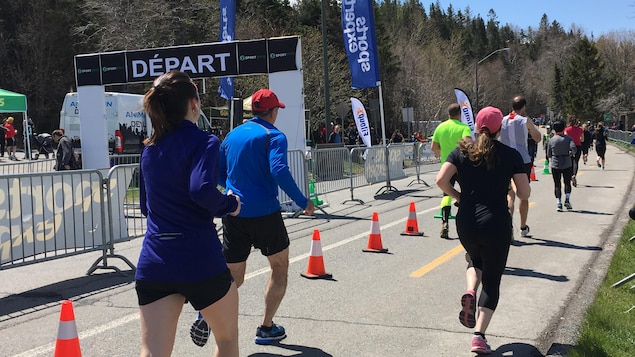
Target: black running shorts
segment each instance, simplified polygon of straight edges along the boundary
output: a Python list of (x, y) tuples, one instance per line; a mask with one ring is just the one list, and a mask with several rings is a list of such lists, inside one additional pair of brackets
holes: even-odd
[(223, 251), (225, 258), (228, 263), (236, 263), (246, 261), (250, 253), (252, 246), (261, 250), (262, 255), (269, 256), (280, 252), (289, 247), (290, 243), (286, 228), (280, 210), (269, 215), (258, 217), (242, 217), (224, 216), (222, 220), (223, 224)]
[(225, 271), (211, 278), (197, 282), (169, 282), (135, 281), (135, 288), (138, 298), (138, 304), (141, 306), (149, 304), (167, 296), (174, 294), (179, 294), (184, 296), (190, 303), (195, 310), (199, 311), (213, 304), (225, 296), (229, 290), (233, 279), (228, 268)]

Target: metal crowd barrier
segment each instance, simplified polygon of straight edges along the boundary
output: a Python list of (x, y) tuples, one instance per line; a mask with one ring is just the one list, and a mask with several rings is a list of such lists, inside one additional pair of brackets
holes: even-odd
[(609, 140), (617, 141), (622, 143), (629, 144), (635, 144), (633, 140), (635, 139), (635, 132), (608, 129), (608, 136)]
[(0, 176), (0, 270), (82, 253), (101, 250), (108, 244), (105, 228), (106, 222), (106, 211), (104, 207), (104, 194), (101, 185), (103, 179), (101, 172), (94, 170), (78, 170), (76, 171), (52, 172)]
[(0, 165), (0, 175), (6, 175), (25, 174), (37, 172), (48, 172), (53, 171), (56, 161), (55, 159), (44, 159), (42, 160), (22, 160), (17, 162), (13, 162)]
[[(115, 254), (115, 244), (144, 236), (146, 229), (146, 218), (141, 214), (139, 195), (139, 155), (111, 155), (111, 163), (118, 163), (109, 170), (51, 171), (55, 160), (45, 160), (7, 165), (6, 170), (13, 173), (0, 175), (0, 270), (83, 253), (101, 250), (102, 254), (87, 271), (89, 275), (98, 269), (111, 269), (121, 271), (115, 266), (109, 265), (108, 260), (113, 258), (122, 259), (133, 271), (136, 267), (125, 257)], [(288, 161), (291, 172), (303, 193), (309, 196), (349, 189), (351, 201), (365, 203), (354, 197), (354, 188), (370, 184), (385, 183), (385, 187), (390, 185), (390, 180), (416, 175), (419, 181), (420, 165), (438, 163), (438, 159), (432, 157), (427, 144), (415, 143), (384, 146), (317, 149), (305, 153), (299, 150), (288, 151)], [(279, 198), (283, 206), (292, 200), (280, 190)], [(301, 212), (301, 208), (293, 206), (293, 216)], [(309, 183), (313, 179), (313, 192), (309, 192)], [(316, 207), (329, 217), (323, 206)], [(24, 173), (30, 171), (41, 171), (37, 173)]]

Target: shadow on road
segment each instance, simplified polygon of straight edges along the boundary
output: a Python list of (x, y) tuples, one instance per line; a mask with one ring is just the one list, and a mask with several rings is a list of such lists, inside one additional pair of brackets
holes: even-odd
[(537, 272), (533, 270), (529, 269), (510, 267), (509, 266), (505, 268), (504, 275), (513, 275), (518, 276), (531, 277), (545, 279), (560, 282), (565, 282), (570, 280), (564, 275), (554, 275)]
[(34, 289), (17, 294), (13, 294), (0, 299), (0, 320), (7, 320), (46, 309), (51, 307), (50, 304), (58, 304), (60, 300), (75, 300), (79, 296), (85, 298), (109, 290), (122, 286), (130, 284), (134, 282), (134, 273), (131, 271), (123, 271), (124, 275), (120, 272), (116, 272), (97, 274), (66, 280)]
[(524, 343), (512, 343), (499, 346), (496, 350), (486, 356), (493, 357), (508, 357), (512, 356), (517, 357), (544, 357), (537, 348), (531, 345)]
[(535, 245), (539, 245), (551, 247), (555, 247), (562, 248), (583, 250), (600, 251), (603, 249), (597, 246), (580, 246), (572, 244), (550, 240), (533, 237), (529, 238), (535, 241), (533, 242), (521, 241), (517, 239), (514, 241), (514, 246), (519, 247)]
[(276, 343), (271, 345), (274, 346), (292, 351), (297, 351), (297, 354), (286, 354), (266, 353), (260, 352), (248, 355), (251, 357), (265, 357), (288, 356), (295, 356), (318, 357), (332, 357), (332, 355), (318, 348), (297, 345), (293, 345), (280, 343)]

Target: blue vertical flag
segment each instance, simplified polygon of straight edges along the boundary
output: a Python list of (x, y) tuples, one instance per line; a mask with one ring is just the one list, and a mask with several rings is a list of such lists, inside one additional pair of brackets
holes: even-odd
[(352, 87), (357, 89), (374, 87), (378, 86), (380, 80), (379, 69), (379, 61), (377, 48), (373, 15), (373, 0), (342, 0), (342, 27), (345, 47), (347, 54), (352, 77)]
[[(233, 41), (235, 38), (235, 24), (236, 0), (220, 0), (220, 30), (219, 41), (222, 42)], [(222, 77), (220, 80), (220, 85), (218, 91), (219, 96), (227, 100), (231, 99), (233, 97), (234, 85), (234, 81), (233, 77)]]

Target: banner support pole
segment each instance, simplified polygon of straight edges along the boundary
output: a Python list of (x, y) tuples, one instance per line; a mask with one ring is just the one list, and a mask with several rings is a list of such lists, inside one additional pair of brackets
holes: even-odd
[(385, 194), (389, 192), (397, 192), (399, 191), (396, 187), (392, 186), (390, 176), (390, 165), (388, 144), (386, 140), (385, 119), (384, 115), (383, 102), (383, 97), (382, 90), (381, 81), (378, 81), (379, 100), (380, 110), (380, 117), (382, 133), (382, 138), (385, 149), (386, 175), (386, 184), (375, 193), (377, 194)]

